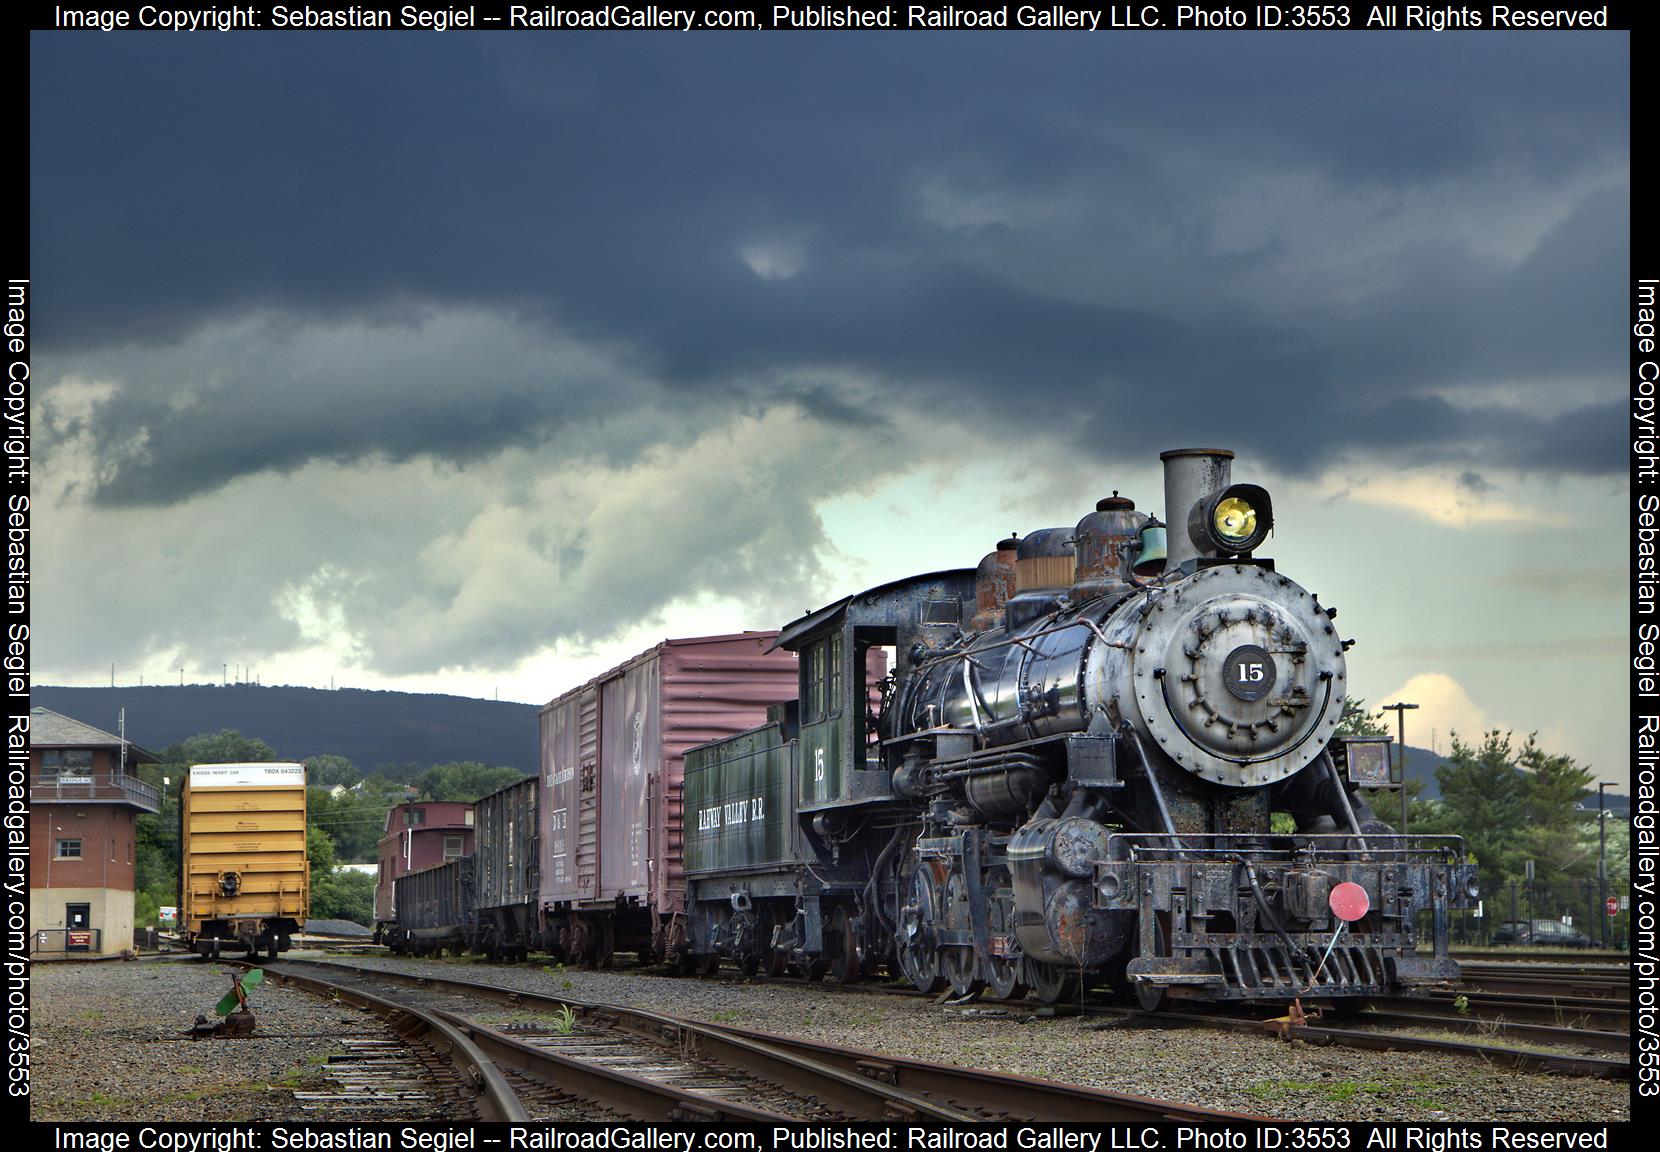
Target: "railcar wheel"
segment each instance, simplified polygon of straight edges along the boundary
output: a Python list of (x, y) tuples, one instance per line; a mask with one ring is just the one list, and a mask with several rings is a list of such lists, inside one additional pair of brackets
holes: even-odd
[(278, 959), (279, 949), (279, 943), (275, 938), (271, 938), (267, 944), (265, 950), (268, 961), (274, 961)]
[(595, 968), (607, 968), (610, 964), (614, 953), (615, 941), (615, 928), (610, 916), (605, 916), (601, 919), (599, 931), (596, 936), (596, 951)]
[(940, 956), (933, 943), (938, 920), (931, 867), (926, 864), (919, 864), (913, 874), (910, 898), (912, 905), (901, 910), (900, 938), (897, 945), (900, 964), (906, 976), (917, 989), (928, 994), (937, 993), (945, 987), (945, 979), (941, 972)]
[(830, 934), (826, 938), (827, 945), (831, 947), (831, 972), (836, 982), (843, 984), (855, 983), (860, 977), (860, 957), (857, 937), (850, 917), (844, 907), (838, 907), (833, 915)]
[(1025, 965), (1027, 982), (1033, 996), (1043, 1004), (1053, 1004), (1075, 997), (1078, 989), (1078, 978), (1076, 973), (1061, 965), (1028, 959)]
[(1167, 990), (1165, 986), (1138, 979), (1135, 983), (1136, 998), (1139, 1005), (1144, 1011), (1151, 1012), (1161, 1011), (1165, 1006), (1167, 999)]
[(705, 978), (712, 977), (717, 974), (721, 966), (721, 956), (717, 953), (711, 953), (696, 957), (698, 975)]
[(811, 983), (816, 983), (822, 980), (828, 968), (828, 964), (823, 956), (816, 956), (808, 959), (803, 965), (803, 975), (805, 980)]
[(771, 978), (782, 978), (787, 974), (789, 959), (787, 953), (779, 949), (770, 949), (767, 954), (766, 961), (766, 973)]

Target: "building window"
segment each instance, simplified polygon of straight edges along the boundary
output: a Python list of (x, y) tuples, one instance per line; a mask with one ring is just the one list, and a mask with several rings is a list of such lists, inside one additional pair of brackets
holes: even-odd
[(463, 836), (444, 836), (443, 856), (446, 860), (461, 857), (463, 853)]
[(469, 808), (465, 813), (464, 820), (464, 824), (469, 827), (474, 825), (475, 814), (473, 809)]
[(57, 859), (82, 859), (82, 840), (78, 838), (63, 838), (56, 841), (56, 850), (55, 854)]
[(93, 754), (91, 749), (50, 749), (42, 751), (41, 768), (41, 776), (54, 776), (65, 775), (78, 776), (91, 775), (93, 768)]

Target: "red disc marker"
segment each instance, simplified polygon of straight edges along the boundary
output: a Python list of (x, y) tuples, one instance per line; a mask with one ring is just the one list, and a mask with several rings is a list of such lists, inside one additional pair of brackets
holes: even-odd
[(1331, 890), (1328, 903), (1333, 913), (1343, 922), (1353, 922), (1365, 916), (1369, 909), (1369, 899), (1364, 887), (1352, 882), (1344, 882), (1337, 885)]

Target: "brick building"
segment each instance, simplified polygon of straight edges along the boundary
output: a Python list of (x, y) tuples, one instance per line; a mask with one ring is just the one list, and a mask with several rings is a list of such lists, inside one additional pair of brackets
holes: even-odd
[(134, 743), (44, 708), (34, 707), (30, 718), (30, 902), (31, 950), (36, 958), (86, 954), (115, 954), (133, 946), (136, 820), (141, 813), (156, 813), (162, 805), (159, 790), (134, 775), (139, 763), (160, 763), (159, 758)]

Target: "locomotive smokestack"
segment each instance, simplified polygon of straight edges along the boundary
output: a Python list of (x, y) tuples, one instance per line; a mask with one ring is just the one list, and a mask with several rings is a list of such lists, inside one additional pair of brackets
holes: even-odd
[(1196, 543), (1187, 527), (1191, 510), (1199, 501), (1229, 486), (1234, 452), (1224, 449), (1175, 449), (1160, 454), (1164, 467), (1165, 499), (1165, 518), (1168, 524), (1168, 557), (1164, 570), (1165, 575), (1176, 573), (1203, 557), (1210, 557), (1217, 554), (1214, 548)]

